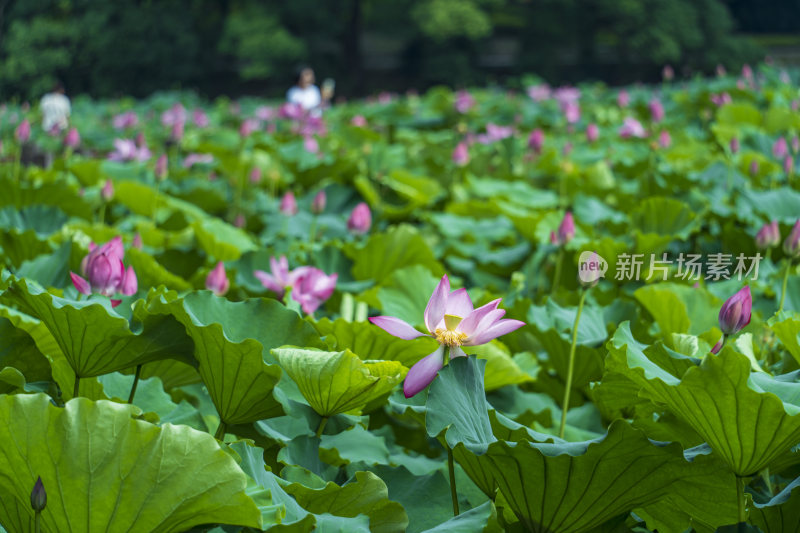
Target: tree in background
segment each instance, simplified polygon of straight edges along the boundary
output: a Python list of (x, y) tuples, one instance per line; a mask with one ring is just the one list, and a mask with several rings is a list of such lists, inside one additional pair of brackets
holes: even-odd
[[(735, 24), (723, 0), (328, 0), (172, 0), (0, 0), (0, 97), (37, 98), (60, 78), (72, 94), (87, 92), (95, 96), (144, 95), (160, 89), (194, 88), (211, 95), (251, 93), (276, 96), (284, 94), (299, 63), (312, 64), (320, 77), (336, 77), (339, 94), (354, 95), (381, 89), (426, 88), (434, 84), (469, 85), (536, 72), (555, 84), (592, 78), (614, 83), (657, 79), (664, 63), (693, 72), (710, 72), (718, 62), (733, 68), (759, 57), (756, 48), (734, 35)], [(758, 0), (727, 0), (738, 13), (748, 13), (747, 6)]]

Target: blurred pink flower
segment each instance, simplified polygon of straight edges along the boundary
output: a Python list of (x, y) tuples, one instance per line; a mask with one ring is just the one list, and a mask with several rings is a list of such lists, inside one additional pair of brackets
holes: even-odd
[(195, 126), (200, 128), (204, 128), (208, 127), (210, 123), (207, 114), (201, 109), (195, 109), (192, 113), (192, 120)]
[(777, 159), (783, 159), (788, 153), (788, 147), (786, 139), (783, 137), (779, 137), (774, 143), (772, 148), (773, 156)]
[(306, 151), (312, 154), (319, 154), (319, 144), (315, 137), (311, 135), (304, 136), (303, 146)]
[(227, 277), (223, 262), (220, 261), (208, 274), (205, 281), (205, 288), (212, 291), (216, 296), (223, 296), (229, 289), (230, 283)]
[(662, 70), (662, 78), (666, 81), (671, 81), (673, 80), (675, 75), (674, 70), (671, 65), (665, 65)]
[(113, 117), (112, 124), (115, 129), (121, 129), (132, 128), (138, 125), (139, 121), (138, 116), (134, 111), (127, 111), (117, 115)]
[(630, 97), (628, 91), (624, 90), (620, 90), (617, 96), (617, 103), (620, 108), (627, 108), (630, 103)]
[(656, 97), (650, 101), (648, 106), (650, 110), (651, 114), (651, 118), (653, 122), (659, 122), (663, 120), (664, 116), (664, 109), (662, 103)]
[(241, 123), (239, 131), (241, 137), (245, 138), (251, 135), (253, 132), (258, 130), (260, 126), (259, 122), (255, 119), (250, 118), (246, 119)]
[(532, 149), (538, 154), (540, 154), (542, 150), (545, 138), (543, 130), (539, 129), (535, 129), (530, 135), (528, 141), (528, 146)]
[(347, 228), (352, 232), (358, 234), (364, 234), (368, 232), (372, 223), (372, 216), (368, 205), (364, 202), (360, 202), (353, 210), (350, 215), (347, 222)]
[(550, 238), (551, 244), (561, 247), (571, 241), (575, 234), (575, 225), (573, 216), (571, 212), (567, 210), (556, 232), (551, 231)]
[(314, 313), (320, 305), (331, 296), (335, 288), (338, 274), (327, 275), (322, 271), (316, 268), (308, 266), (302, 266), (290, 271), (288, 267), (288, 261), (284, 255), (278, 259), (270, 258), (271, 273), (260, 270), (255, 270), (254, 275), (262, 284), (266, 288), (277, 295), (280, 299), (284, 298), (286, 291), (290, 290), (290, 297), (300, 304), (304, 312), (308, 314)]
[(259, 184), (262, 178), (262, 172), (260, 168), (258, 167), (253, 167), (250, 172), (249, 175), (249, 181), (253, 184)]
[(146, 161), (150, 159), (152, 155), (147, 146), (137, 147), (135, 140), (125, 139), (116, 139), (113, 141), (114, 145), (114, 150), (109, 154), (108, 159), (114, 161), (119, 161), (123, 162), (128, 161)]
[(161, 114), (161, 122), (164, 127), (172, 127), (178, 123), (182, 124), (186, 122), (187, 116), (186, 110), (180, 102), (176, 103), (170, 108)]
[(184, 168), (190, 168), (197, 164), (209, 164), (213, 163), (214, 159), (213, 155), (209, 154), (191, 153), (185, 157), (182, 164)]
[(672, 140), (670, 134), (667, 130), (662, 130), (659, 135), (658, 141), (660, 148), (668, 148), (671, 144)]
[(321, 214), (325, 210), (327, 197), (324, 190), (320, 190), (314, 197), (312, 201), (311, 208), (312, 213), (317, 214)]
[(456, 97), (454, 106), (457, 111), (462, 114), (466, 113), (474, 107), (476, 103), (474, 98), (467, 90), (461, 90), (456, 93)]
[(530, 98), (534, 101), (538, 102), (546, 100), (551, 97), (551, 91), (550, 87), (546, 84), (539, 84), (528, 87), (527, 92)]
[(626, 117), (623, 122), (623, 124), (619, 131), (620, 137), (625, 138), (635, 137), (638, 138), (642, 138), (646, 137), (645, 129), (639, 121), (632, 117)]
[(463, 141), (458, 143), (452, 153), (452, 160), (455, 165), (461, 167), (466, 166), (469, 162), (469, 152), (468, 147), (466, 142)]
[(292, 216), (298, 213), (298, 208), (294, 194), (291, 191), (287, 191), (281, 199), (279, 208), (280, 212), (287, 216)]
[(113, 183), (111, 179), (107, 179), (104, 184), (101, 190), (101, 196), (104, 201), (109, 203), (113, 199), (114, 195), (114, 188)]
[(66, 147), (74, 149), (78, 147), (80, 143), (80, 136), (78, 131), (75, 127), (71, 127), (68, 131), (64, 139), (64, 144)]
[(593, 143), (599, 138), (599, 129), (597, 125), (592, 123), (587, 126), (586, 131), (586, 137), (588, 142)]
[(350, 120), (351, 125), (362, 128), (366, 128), (367, 126), (367, 122), (366, 118), (362, 115), (356, 115)]
[(27, 118), (22, 120), (15, 130), (14, 134), (17, 141), (24, 144), (30, 139), (31, 133), (31, 127), (30, 123)]

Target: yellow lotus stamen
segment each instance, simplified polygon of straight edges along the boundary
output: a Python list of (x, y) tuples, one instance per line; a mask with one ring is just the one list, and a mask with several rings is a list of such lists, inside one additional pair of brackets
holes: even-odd
[(459, 347), (467, 340), (468, 336), (466, 333), (439, 328), (435, 332), (435, 337), (438, 342), (449, 347)]
[(455, 315), (444, 314), (444, 321), (447, 331), (455, 331), (457, 327), (463, 318)]

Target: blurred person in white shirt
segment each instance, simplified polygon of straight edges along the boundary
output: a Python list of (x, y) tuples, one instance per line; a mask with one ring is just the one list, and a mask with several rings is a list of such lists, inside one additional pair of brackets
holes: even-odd
[(332, 81), (327, 80), (323, 85), (322, 91), (314, 84), (315, 80), (314, 70), (309, 67), (303, 67), (299, 70), (295, 85), (288, 90), (287, 95), (287, 102), (294, 104), (299, 104), (305, 111), (309, 112), (313, 115), (317, 115), (321, 114), (322, 107), (327, 104), (331, 97), (333, 92), (333, 86)]
[(65, 95), (64, 86), (60, 83), (56, 83), (52, 91), (43, 96), (40, 103), (40, 108), (42, 115), (42, 126), (45, 131), (50, 132), (56, 132), (64, 130), (68, 127), (71, 110), (70, 99)]

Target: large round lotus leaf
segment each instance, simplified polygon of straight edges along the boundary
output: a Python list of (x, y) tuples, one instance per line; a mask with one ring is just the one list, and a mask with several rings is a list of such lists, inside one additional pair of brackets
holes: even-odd
[(290, 347), (271, 350), (280, 365), (298, 386), (305, 399), (318, 414), (325, 416), (360, 410), (370, 402), (390, 392), (405, 376), (406, 368), (397, 361), (364, 361), (349, 350), (330, 352)]
[(160, 427), (130, 417), (137, 412), (135, 407), (104, 401), (94, 402), (81, 398), (69, 401), (64, 408), (54, 407), (45, 394), (0, 396), (0, 437), (4, 450), (0, 457), (0, 522), (6, 530), (20, 533), (33, 532), (33, 517), (29, 497), (37, 478), (41, 476), (47, 495), (47, 504), (41, 515), (43, 533), (139, 532), (181, 532), (201, 524), (217, 523), (259, 528), (263, 527), (261, 511), (245, 492), (247, 479), (232, 457), (221, 449), (213, 437), (185, 426), (167, 425)]

